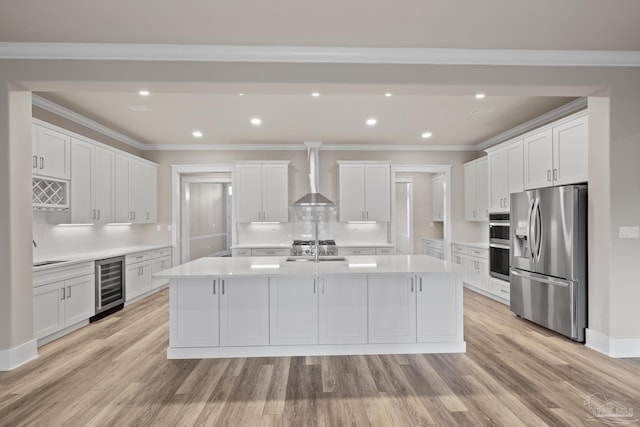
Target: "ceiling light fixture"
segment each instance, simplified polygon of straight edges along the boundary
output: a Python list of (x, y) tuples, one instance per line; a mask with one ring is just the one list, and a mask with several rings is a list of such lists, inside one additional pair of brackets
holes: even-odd
[(377, 119), (373, 118), (370, 118), (366, 120), (366, 124), (369, 126), (373, 126), (377, 124)]
[(476, 99), (481, 99), (485, 98), (486, 95), (483, 93), (477, 93), (475, 96)]
[(139, 95), (144, 96), (149, 96), (150, 94), (151, 93), (147, 90), (140, 90), (139, 93)]
[(253, 119), (252, 117), (250, 121), (252, 125), (257, 126), (261, 124), (262, 122), (263, 121), (259, 118), (255, 117)]
[(192, 135), (197, 138), (201, 138), (203, 135), (203, 133), (201, 131), (197, 130), (192, 132)]
[(240, 92), (242, 93), (238, 93), (239, 96), (244, 96), (244, 93)]
[(320, 93), (318, 92), (314, 92), (310, 95), (312, 95), (312, 97), (319, 97), (320, 95)]
[(391, 97), (392, 95), (392, 93), (388, 92), (386, 94), (385, 92), (385, 97)]
[(432, 133), (430, 132), (425, 132), (420, 136), (424, 139), (427, 139), (432, 137)]

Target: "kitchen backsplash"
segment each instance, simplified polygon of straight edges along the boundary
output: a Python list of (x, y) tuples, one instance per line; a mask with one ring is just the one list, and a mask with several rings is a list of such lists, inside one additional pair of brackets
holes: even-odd
[[(247, 245), (254, 244), (289, 244), (295, 239), (313, 239), (315, 235), (315, 224), (307, 222), (288, 222), (290, 223), (267, 224), (247, 223), (237, 224), (238, 238), (237, 244)], [(334, 239), (339, 244), (382, 244), (388, 242), (388, 223), (352, 223), (330, 222), (318, 222), (318, 234), (320, 239)]]

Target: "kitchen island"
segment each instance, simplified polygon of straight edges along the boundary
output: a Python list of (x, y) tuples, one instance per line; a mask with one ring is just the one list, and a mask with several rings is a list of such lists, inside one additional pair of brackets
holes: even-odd
[(195, 358), (408, 353), (439, 353), (464, 352), (462, 278), (464, 271), (458, 266), (426, 255), (349, 256), (343, 261), (327, 261), (313, 262), (287, 261), (287, 257), (233, 257), (201, 258), (159, 273), (153, 277), (170, 279), (170, 343), (167, 353), (168, 358)]

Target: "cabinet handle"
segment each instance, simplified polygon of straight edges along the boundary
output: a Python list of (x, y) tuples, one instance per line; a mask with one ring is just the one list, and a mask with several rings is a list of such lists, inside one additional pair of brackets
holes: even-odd
[(507, 294), (510, 292), (503, 289), (500, 289), (500, 292)]
[(413, 292), (414, 288), (414, 279), (412, 276), (411, 281), (410, 291)]
[(97, 219), (100, 220), (101, 218), (101, 212), (99, 208), (97, 211)]
[(40, 168), (41, 170), (44, 169), (44, 157), (40, 157)]
[(161, 263), (162, 268), (164, 269), (165, 267), (165, 263), (164, 259)]
[(422, 292), (422, 277), (420, 277), (419, 280), (419, 291)]
[(325, 291), (325, 280), (326, 279), (322, 278), (322, 292), (324, 295)]
[(315, 295), (316, 291), (316, 280), (314, 277), (313, 284), (313, 292)]
[(216, 295), (216, 281), (214, 278), (213, 283), (213, 295)]
[(67, 298), (69, 298), (70, 300), (71, 296), (71, 286), (67, 286)]
[(223, 280), (221, 281), (222, 287), (222, 295), (226, 294), (225, 293), (225, 281)]
[(65, 300), (65, 291), (64, 287), (59, 290), (63, 291), (61, 293), (61, 300)]
[(549, 181), (550, 183), (551, 179), (551, 171), (549, 168), (547, 171), (547, 181)]
[(553, 180), (557, 180), (558, 178), (558, 169), (554, 168), (553, 171)]
[(38, 165), (38, 161), (37, 156), (33, 155), (35, 156), (31, 156), (33, 157), (33, 162), (32, 167), (33, 169), (37, 169)]
[(366, 219), (370, 218), (369, 217), (369, 213), (370, 212), (366, 211)]

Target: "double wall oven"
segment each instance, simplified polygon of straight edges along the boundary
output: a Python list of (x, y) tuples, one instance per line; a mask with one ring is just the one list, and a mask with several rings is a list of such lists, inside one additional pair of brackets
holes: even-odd
[(510, 254), (510, 228), (509, 213), (494, 213), (489, 215), (489, 268), (490, 276), (507, 281), (509, 280)]

